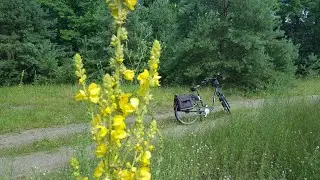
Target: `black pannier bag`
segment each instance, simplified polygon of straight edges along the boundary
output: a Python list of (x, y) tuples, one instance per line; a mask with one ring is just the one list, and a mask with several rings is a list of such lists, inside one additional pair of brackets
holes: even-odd
[(174, 105), (176, 104), (178, 105), (178, 109), (177, 109), (178, 111), (189, 110), (193, 108), (193, 106), (192, 97), (189, 95), (175, 95), (174, 100)]

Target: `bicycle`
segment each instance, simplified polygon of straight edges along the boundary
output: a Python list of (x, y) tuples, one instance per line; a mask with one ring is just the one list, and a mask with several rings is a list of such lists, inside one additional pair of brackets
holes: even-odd
[[(219, 82), (217, 78), (208, 78), (201, 82), (201, 85), (197, 85), (197, 86), (190, 88), (191, 92), (191, 94), (185, 95), (175, 95), (174, 100), (174, 111), (176, 119), (181, 123), (187, 125), (192, 124), (198, 120), (202, 119), (203, 117), (207, 117), (208, 114), (214, 110), (215, 110), (215, 107), (216, 97), (218, 97), (221, 104), (224, 110), (229, 114), (231, 114), (230, 110), (230, 106), (224, 95), (221, 91), (219, 84)], [(213, 96), (213, 103), (212, 107), (208, 107), (202, 100), (198, 90), (201, 86), (209, 84), (212, 85), (215, 89)]]

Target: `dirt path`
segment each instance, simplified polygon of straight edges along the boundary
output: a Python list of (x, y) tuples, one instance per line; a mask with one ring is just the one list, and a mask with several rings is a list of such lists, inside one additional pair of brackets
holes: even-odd
[[(4, 157), (0, 159), (0, 179), (24, 179), (37, 173), (44, 173), (65, 167), (69, 158), (74, 154), (74, 149), (67, 147), (62, 147), (54, 153), (40, 152), (25, 156), (20, 156), (9, 158)], [(45, 128), (29, 130), (21, 133), (8, 134), (0, 136), (0, 150), (17, 147), (26, 144), (32, 143), (44, 139), (50, 139), (69, 135), (73, 133), (80, 133), (88, 130), (88, 124), (74, 124), (63, 127)], [(162, 131), (163, 135), (170, 135), (189, 133), (196, 131), (199, 127), (195, 125), (190, 125), (194, 127), (186, 126), (176, 126), (169, 129), (163, 129)], [(255, 100), (239, 101), (230, 102), (232, 109), (247, 107), (248, 108), (255, 108), (259, 107), (264, 103), (264, 99), (259, 99)], [(173, 117), (173, 113), (169, 113), (165, 114), (158, 115), (158, 120)], [(204, 123), (206, 128), (211, 128), (215, 125), (214, 121), (208, 122)], [(309, 100), (319, 99), (319, 96), (307, 96)], [(305, 98), (307, 97), (300, 97), (296, 98), (292, 98), (295, 100), (301, 98)]]

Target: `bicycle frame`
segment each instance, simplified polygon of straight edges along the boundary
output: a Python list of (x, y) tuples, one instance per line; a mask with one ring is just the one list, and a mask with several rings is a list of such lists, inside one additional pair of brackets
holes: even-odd
[(220, 89), (219, 83), (217, 79), (218, 78), (209, 78), (201, 82), (201, 85), (205, 85), (209, 84), (215, 89), (212, 96), (212, 106), (210, 107), (204, 103), (199, 92), (200, 85), (191, 88), (191, 94), (188, 95), (192, 98), (191, 99), (193, 104), (193, 107), (189, 109), (183, 110), (178, 109), (178, 101), (175, 100), (174, 108), (175, 116), (178, 121), (183, 124), (191, 124), (195, 122), (198, 118), (196, 117), (207, 117), (207, 115), (211, 112), (215, 110), (216, 102), (216, 98), (217, 96), (219, 100), (225, 111), (229, 113), (230, 115), (230, 107), (228, 103)]
[[(210, 112), (214, 110), (216, 101), (216, 97), (220, 97), (221, 95), (218, 79), (217, 81), (217, 78), (212, 78), (210, 83), (211, 83), (211, 85), (215, 88), (212, 98), (212, 105), (213, 106), (209, 107), (206, 105), (204, 103), (201, 98), (200, 94), (198, 90), (199, 86), (200, 87), (202, 86), (198, 85), (195, 87), (191, 88), (192, 93), (193, 92), (196, 92), (196, 97), (197, 95), (198, 99), (197, 101), (200, 101), (202, 107), (204, 107), (209, 108)], [(204, 84), (209, 83), (207, 82), (201, 82)], [(207, 81), (209, 81), (208, 79)], [(192, 112), (194, 112), (193, 110)]]

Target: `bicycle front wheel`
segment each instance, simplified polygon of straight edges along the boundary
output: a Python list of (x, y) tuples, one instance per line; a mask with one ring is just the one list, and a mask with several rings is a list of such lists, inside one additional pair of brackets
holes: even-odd
[(178, 106), (179, 105), (175, 104), (174, 109), (175, 116), (178, 121), (182, 124), (188, 125), (192, 124), (201, 119), (201, 112), (200, 107), (198, 103), (196, 103), (192, 109), (188, 110), (178, 110)]

